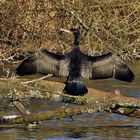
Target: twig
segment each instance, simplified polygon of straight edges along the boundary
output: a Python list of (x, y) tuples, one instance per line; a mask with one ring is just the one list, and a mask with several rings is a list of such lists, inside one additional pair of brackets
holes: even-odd
[(9, 45), (14, 44), (14, 41), (10, 40), (8, 40), (0, 39), (0, 44), (11, 44)]
[(29, 81), (23, 82), (20, 83), (22, 84), (26, 84), (39, 81), (52, 76), (54, 74), (49, 74), (40, 78)]
[(89, 30), (89, 27), (82, 21), (83, 20), (79, 18), (74, 11), (72, 11), (64, 6), (60, 5), (61, 4), (56, 3), (57, 6), (62, 9), (74, 16), (75, 19), (81, 24), (83, 28), (87, 31)]
[(15, 54), (7, 58), (5, 58), (3, 54), (0, 54), (2, 58), (1, 60), (0, 58), (0, 61), (4, 61), (11, 62), (8, 60), (13, 60), (13, 58), (17, 55)]
[(125, 19), (130, 18), (130, 16), (136, 12), (136, 10), (137, 12), (140, 7), (140, 5), (138, 5), (138, 8), (137, 6), (135, 10), (134, 10), (126, 16), (124, 17), (125, 18), (118, 22), (120, 23), (124, 21)]

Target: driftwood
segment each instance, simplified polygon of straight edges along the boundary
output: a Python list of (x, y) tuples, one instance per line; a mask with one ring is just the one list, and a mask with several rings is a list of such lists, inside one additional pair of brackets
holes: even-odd
[[(1, 95), (0, 93), (0, 98), (7, 98), (12, 101), (12, 102), (18, 109), (18, 110), (23, 114), (10, 117), (6, 116), (6, 117), (2, 116), (0, 119), (1, 124), (4, 123), (10, 123), (14, 124), (19, 123), (30, 123), (42, 121), (42, 120), (59, 119), (66, 117), (72, 117), (72, 116), (81, 114), (99, 112), (105, 111), (113, 113), (116, 113), (132, 117), (140, 118), (140, 99), (133, 98), (124, 96), (119, 93), (119, 91), (114, 91), (114, 93), (109, 93), (101, 91), (94, 89), (89, 89), (89, 93), (84, 96), (72, 96), (61, 93), (64, 87), (64, 84), (62, 83), (51, 81), (43, 80), (39, 80), (31, 82), (28, 83), (27, 80), (15, 79), (5, 79), (1, 78), (0, 81), (0, 89)], [(43, 112), (33, 113), (29, 112), (20, 104), (20, 100), (24, 99), (28, 99), (26, 98), (38, 98), (46, 100), (52, 100), (56, 102), (63, 102), (77, 104), (74, 106), (65, 106), (54, 111), (48, 112)]]

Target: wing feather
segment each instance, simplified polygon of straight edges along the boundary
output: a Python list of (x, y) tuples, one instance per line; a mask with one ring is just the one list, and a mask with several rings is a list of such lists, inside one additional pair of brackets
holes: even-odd
[(64, 59), (64, 55), (61, 55), (50, 52), (46, 49), (42, 49), (40, 50), (36, 53), (34, 55), (30, 56), (23, 61), (16, 70), (16, 73), (19, 75), (27, 75), (39, 73), (43, 74), (47, 74), (50, 73), (56, 75), (54, 76), (58, 76), (59, 72), (59, 65), (60, 61)]
[[(133, 81), (135, 76), (134, 75), (130, 68), (123, 62), (116, 54), (110, 53), (105, 54), (100, 56), (90, 56), (84, 55), (84, 60), (82, 62), (82, 67), (81, 69), (82, 75), (84, 78), (95, 79), (103, 79), (110, 78), (114, 77), (114, 78), (122, 81), (131, 82)], [(87, 69), (87, 65), (88, 65), (89, 68)], [(85, 70), (86, 68), (87, 70)], [(86, 74), (87, 73), (89, 74)]]

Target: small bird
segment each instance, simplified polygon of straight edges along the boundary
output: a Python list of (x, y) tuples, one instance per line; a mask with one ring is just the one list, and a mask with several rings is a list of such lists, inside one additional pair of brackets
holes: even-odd
[(61, 29), (62, 33), (63, 32), (73, 33), (74, 37), (74, 41), (73, 43), (72, 50), (68, 53), (64, 55), (62, 55), (51, 52), (44, 48), (39, 50), (39, 51), (25, 59), (18, 67), (15, 72), (19, 75), (27, 75), (39, 73), (44, 74), (48, 74), (50, 73), (57, 77), (67, 77), (67, 79), (65, 83), (66, 85), (64, 89), (64, 93), (77, 96), (79, 95), (83, 96), (84, 95), (88, 92), (88, 90), (81, 78), (92, 79), (90, 80), (101, 79), (114, 78), (122, 81), (129, 82), (129, 83), (133, 81), (135, 76), (131, 70), (119, 56), (115, 54), (110, 52), (99, 56), (90, 56), (85, 54), (81, 51), (79, 47), (80, 43), (80, 31), (77, 29), (72, 28), (69, 30)]

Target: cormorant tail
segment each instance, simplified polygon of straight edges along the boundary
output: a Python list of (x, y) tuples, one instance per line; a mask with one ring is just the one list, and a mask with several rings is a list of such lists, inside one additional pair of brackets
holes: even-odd
[(76, 96), (81, 95), (81, 96), (85, 95), (88, 91), (88, 90), (82, 81), (68, 81), (70, 82), (66, 83), (66, 85), (63, 91), (64, 93)]

